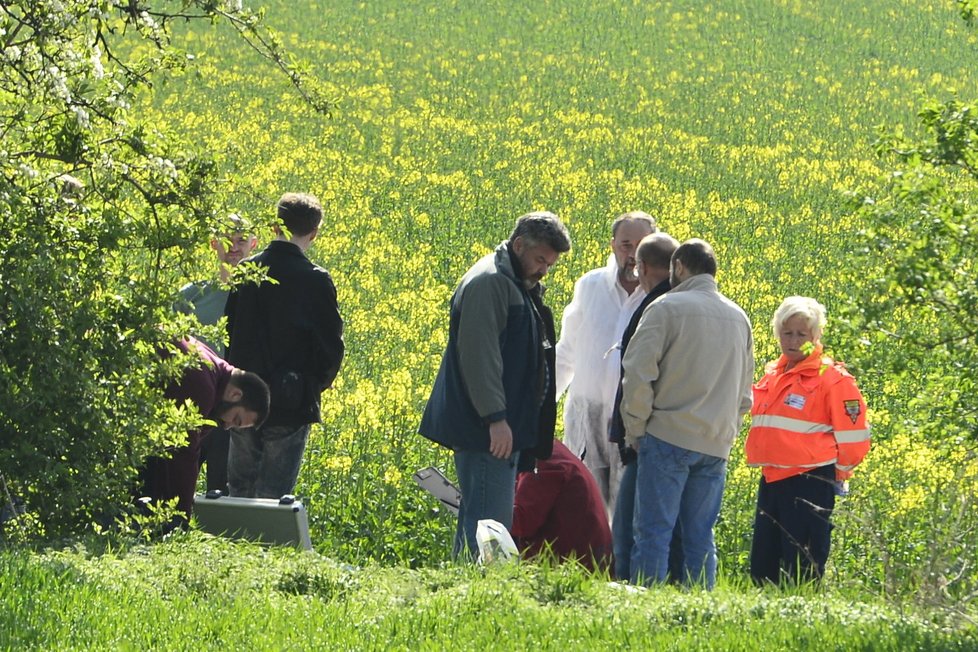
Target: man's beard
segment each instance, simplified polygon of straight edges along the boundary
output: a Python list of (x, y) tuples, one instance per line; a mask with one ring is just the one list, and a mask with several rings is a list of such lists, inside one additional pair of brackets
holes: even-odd
[(209, 416), (209, 417), (218, 422), (219, 427), (225, 428), (223, 418), (230, 409), (241, 405), (241, 400), (233, 401), (221, 400), (214, 408)]
[(522, 279), (525, 289), (531, 290), (539, 284), (543, 277), (542, 275), (537, 275), (530, 277), (526, 277)]

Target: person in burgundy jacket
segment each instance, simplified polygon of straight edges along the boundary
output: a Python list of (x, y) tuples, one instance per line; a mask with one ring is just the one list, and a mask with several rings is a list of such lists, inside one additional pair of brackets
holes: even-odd
[[(189, 337), (174, 343), (177, 352), (199, 356), (199, 361), (190, 364), (179, 379), (172, 381), (165, 390), (165, 397), (180, 404), (190, 401), (204, 417), (225, 428), (259, 425), (268, 417), (270, 399), (269, 388), (257, 374), (238, 369), (229, 364), (203, 343)], [(189, 431), (186, 445), (169, 449), (169, 457), (149, 456), (140, 472), (140, 487), (138, 495), (157, 501), (178, 498), (177, 508), (189, 516), (200, 468), (199, 459), (201, 441), (212, 425)], [(163, 359), (173, 355), (172, 350), (164, 349), (160, 354)]]
[(602, 496), (594, 477), (580, 459), (559, 441), (555, 439), (551, 458), (538, 460), (536, 470), (520, 473), (516, 488), (513, 522), (511, 531), (524, 557), (534, 557), (549, 548), (558, 559), (576, 559), (588, 569), (607, 571), (612, 564), (612, 537)]

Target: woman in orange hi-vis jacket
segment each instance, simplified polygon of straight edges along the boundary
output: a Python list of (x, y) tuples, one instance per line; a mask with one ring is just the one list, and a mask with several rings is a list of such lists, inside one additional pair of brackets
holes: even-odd
[(746, 443), (746, 462), (763, 470), (759, 489), (749, 570), (755, 582), (769, 581), (774, 583), (818, 580), (823, 575), (830, 546), (831, 518), (836, 493), (870, 449), (870, 431), (866, 421), (866, 404), (853, 378), (841, 364), (824, 355), (820, 340), (825, 321), (825, 308), (814, 299), (796, 296), (785, 298), (771, 322), (782, 351), (780, 358), (769, 363), (762, 378), (754, 385), (751, 428)]

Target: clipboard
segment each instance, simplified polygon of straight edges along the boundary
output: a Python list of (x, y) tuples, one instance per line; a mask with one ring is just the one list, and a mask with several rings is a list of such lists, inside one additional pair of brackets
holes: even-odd
[(439, 469), (429, 466), (414, 473), (413, 478), (418, 485), (436, 498), (446, 508), (454, 515), (458, 515), (461, 496), (459, 489), (447, 479)]

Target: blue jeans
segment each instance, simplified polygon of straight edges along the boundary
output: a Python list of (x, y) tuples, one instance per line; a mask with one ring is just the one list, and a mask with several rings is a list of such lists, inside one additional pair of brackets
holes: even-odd
[(453, 453), (461, 496), (456, 533), (452, 553), (454, 559), (466, 553), (473, 560), (478, 557), (478, 547), (476, 539), (476, 530), (479, 519), (494, 519), (510, 530), (512, 525), (518, 452), (507, 459), (499, 459), (484, 451), (468, 451), (460, 450)]
[(669, 546), (677, 521), (680, 526), (684, 559), (682, 575), (685, 582), (703, 582), (708, 589), (715, 585), (717, 563), (713, 529), (718, 516), (725, 482), (726, 460), (672, 445), (649, 435), (641, 438), (638, 454), (637, 484), (634, 529), (635, 544), (632, 551), (631, 574), (633, 581), (648, 584), (666, 581), (668, 576)]
[(310, 430), (311, 424), (299, 426), (265, 426), (261, 428), (232, 429), (228, 461), (228, 482), (231, 496), (241, 497), (277, 499), (293, 492)]
[[(631, 557), (634, 544), (634, 512), (637, 478), (637, 461), (634, 460), (624, 466), (621, 479), (612, 526), (613, 547), (615, 563), (614, 572), (616, 579), (628, 581), (631, 577)], [(679, 582), (683, 575), (683, 559), (681, 535), (681, 526), (677, 523), (672, 535), (669, 552), (668, 571), (670, 582)]]
[(617, 579), (626, 580), (630, 579), (631, 553), (634, 544), (633, 527), (637, 472), (637, 462), (633, 461), (624, 466), (620, 480), (620, 484), (612, 524), (612, 530), (613, 550), (615, 563), (614, 574)]

